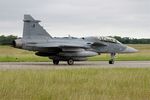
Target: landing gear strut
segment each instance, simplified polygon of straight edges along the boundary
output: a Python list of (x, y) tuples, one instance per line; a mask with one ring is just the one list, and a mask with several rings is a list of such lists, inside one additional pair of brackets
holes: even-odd
[(111, 53), (111, 59), (109, 60), (109, 64), (114, 64), (114, 61), (116, 53)]

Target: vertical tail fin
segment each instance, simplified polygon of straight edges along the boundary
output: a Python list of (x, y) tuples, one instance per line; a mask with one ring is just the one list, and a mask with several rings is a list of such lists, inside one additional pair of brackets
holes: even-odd
[(37, 20), (35, 20), (35, 19), (31, 17), (33, 16), (28, 15), (24, 15), (24, 21), (23, 19), (24, 23), (23, 34), (23, 39), (26, 41), (34, 41), (39, 40), (44, 41), (48, 39), (52, 38), (48, 33), (48, 31), (47, 33), (45, 29), (43, 29), (43, 27), (38, 23), (41, 21)]

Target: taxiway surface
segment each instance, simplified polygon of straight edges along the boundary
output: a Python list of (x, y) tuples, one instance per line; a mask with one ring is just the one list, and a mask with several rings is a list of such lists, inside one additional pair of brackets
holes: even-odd
[(53, 68), (56, 69), (54, 68), (58, 69), (71, 68), (150, 68), (150, 61), (116, 61), (115, 64), (111, 65), (107, 63), (109, 62), (105, 61), (85, 61), (81, 62), (75, 62), (75, 64), (73, 65), (67, 65), (67, 63), (65, 62), (60, 62), (60, 64), (58, 65), (53, 65), (52, 62), (0, 62), (0, 69), (49, 69)]

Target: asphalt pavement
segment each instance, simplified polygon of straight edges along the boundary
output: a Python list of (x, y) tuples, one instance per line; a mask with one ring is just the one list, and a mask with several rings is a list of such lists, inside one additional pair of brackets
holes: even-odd
[(74, 65), (68, 65), (67, 62), (60, 62), (60, 64), (58, 65), (53, 65), (53, 63), (51, 62), (0, 62), (0, 67), (1, 71), (3, 69), (58, 69), (73, 68), (150, 68), (150, 61), (116, 61), (115, 64), (110, 65), (109, 63), (108, 65), (108, 61), (83, 61), (81, 62), (75, 62)]

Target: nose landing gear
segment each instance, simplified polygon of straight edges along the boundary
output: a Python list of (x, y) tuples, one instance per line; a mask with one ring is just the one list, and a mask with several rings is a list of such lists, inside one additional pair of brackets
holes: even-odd
[(111, 59), (109, 60), (109, 64), (114, 64), (115, 60), (115, 57), (116, 53), (111, 53)]

